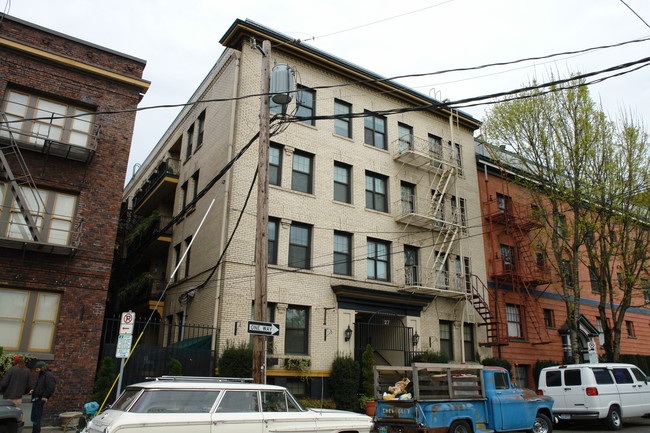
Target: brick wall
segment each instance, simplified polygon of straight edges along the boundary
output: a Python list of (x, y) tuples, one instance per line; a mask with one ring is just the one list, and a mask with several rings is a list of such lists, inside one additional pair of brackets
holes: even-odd
[[(134, 123), (135, 113), (98, 114), (95, 121), (101, 128), (95, 155), (88, 164), (28, 151), (22, 153), (36, 185), (41, 188), (78, 195), (76, 221), (84, 221), (80, 247), (71, 257), (0, 248), (0, 287), (52, 291), (62, 294), (53, 353), (39, 355), (49, 362), (57, 380), (57, 391), (46, 408), (46, 419), (53, 420), (59, 412), (79, 409), (90, 398), (95, 374), (122, 191)], [(143, 80), (141, 86), (130, 84), (75, 67), (9, 48), (3, 43), (0, 47), (0, 94), (4, 95), (8, 88), (14, 88), (101, 112), (135, 108), (147, 86)], [(19, 42), (47, 53), (60, 55), (132, 78), (140, 78), (145, 65), (142, 61), (5, 16), (0, 28), (0, 38)], [(12, 169), (16, 175), (23, 174), (12, 158)]]

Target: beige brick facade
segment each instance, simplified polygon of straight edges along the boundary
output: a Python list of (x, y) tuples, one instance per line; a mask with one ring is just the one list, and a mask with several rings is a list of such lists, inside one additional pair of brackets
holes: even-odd
[[(326, 375), (336, 354), (363, 350), (360, 323), (374, 323), (381, 317), (387, 332), (369, 328), (367, 338), (386, 345), (397, 334), (401, 346), (377, 352), (387, 363), (402, 364), (406, 352), (437, 351), (441, 349), (439, 320), (452, 322), (452, 359), (463, 362), (462, 323), (473, 324), (473, 349), (477, 354), (485, 331), (477, 325), (481, 319), (471, 305), (471, 294), (460, 288), (473, 273), (484, 280), (485, 268), (473, 133), (479, 122), (462, 113), (450, 120), (449, 112), (414, 111), (386, 116), (387, 150), (364, 144), (364, 117), (351, 119), (351, 139), (334, 133), (334, 119), (316, 119), (314, 127), (297, 121), (286, 125), (270, 140), (281, 147), (280, 183), (269, 187), (269, 216), (277, 221), (277, 263), (268, 265), (268, 299), (274, 316), (267, 319), (281, 325), (281, 334), (273, 340), (272, 357), (280, 360), (276, 366), (269, 366), (268, 377), (296, 375), (283, 369), (283, 357), (306, 357), (310, 359), (312, 376)], [(244, 204), (257, 165), (258, 145), (257, 141), (196, 205), (195, 209), (174, 225), (165, 274), (170, 277), (176, 262), (176, 244), (184, 253), (188, 237), (193, 235), (189, 273), (181, 263), (178, 282), (172, 285), (166, 295), (164, 315), (176, 317), (184, 308), (178, 301), (180, 294), (204, 283), (219, 258), (232, 231), (236, 232), (219, 268), (187, 305), (187, 322), (213, 324), (219, 328), (217, 345), (219, 352), (229, 343), (249, 340), (245, 325), (251, 317), (255, 275), (256, 191), (255, 187), (245, 209)], [(198, 172), (199, 192), (259, 130), (260, 97), (253, 97), (221, 102), (199, 102), (183, 110), (125, 191), (125, 199), (132, 197), (161, 158), (178, 154), (181, 164), (173, 205), (174, 215), (182, 210), (182, 184), (192, 190), (193, 175)], [(315, 91), (315, 116), (333, 115), (335, 99), (350, 104), (352, 113), (414, 107), (415, 92), (400, 86), (349, 84), (365, 75), (336, 58), (303, 55), (301, 45), (274, 49), (271, 62), (290, 65), (296, 72), (297, 83)], [(398, 160), (398, 122), (412, 127), (413, 141), (425, 144), (430, 133), (441, 138), (446, 151), (461, 148), (462, 168), (442, 184), (447, 215), (461, 205), (465, 211), (462, 221), (455, 222), (456, 231), (445, 239), (439, 227), (424, 227), (397, 221), (402, 215), (402, 181), (414, 186), (416, 201), (426, 203), (421, 213), (431, 214), (432, 190), (440, 187), (441, 173)], [(240, 45), (228, 39), (228, 48), (193, 97), (192, 102), (236, 98), (259, 93), (262, 54), (245, 39)], [(436, 276), (435, 254), (445, 250), (449, 290), (439, 290), (422, 280), (414, 289), (406, 280), (404, 245), (418, 248), (418, 269)], [(290, 233), (296, 222), (310, 228), (310, 264), (308, 270), (289, 266)], [(306, 353), (290, 353), (284, 348), (297, 346), (287, 339), (287, 315), (295, 307), (306, 307), (308, 320)], [(389, 244), (389, 276), (385, 281), (368, 277), (368, 240)], [(333, 273), (334, 231), (349, 233), (351, 241), (351, 276)], [(388, 211), (369, 210), (366, 200), (366, 174), (380, 175), (386, 180)], [(311, 156), (311, 193), (297, 192), (292, 187), (292, 168), (295, 155)], [(351, 203), (334, 200), (333, 164), (342, 163), (350, 168)], [(205, 109), (204, 142), (187, 157), (188, 131), (194, 124), (193, 146), (197, 144), (197, 120)], [(195, 232), (213, 198), (215, 202), (199, 233)], [(345, 341), (344, 332), (349, 327), (354, 331), (351, 340)], [(418, 334), (419, 344), (413, 348), (410, 335)], [(456, 283), (456, 263), (460, 263), (458, 287)], [(291, 114), (295, 108), (295, 97), (288, 110)], [(423, 104), (431, 100), (420, 94)]]

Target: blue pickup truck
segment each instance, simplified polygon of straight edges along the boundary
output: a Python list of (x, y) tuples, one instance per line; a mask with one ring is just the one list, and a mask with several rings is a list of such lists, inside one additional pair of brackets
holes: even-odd
[[(379, 433), (483, 433), (527, 430), (533, 433), (552, 433), (552, 398), (537, 395), (531, 391), (516, 388), (512, 385), (508, 371), (502, 368), (473, 365), (435, 364), (417, 363), (410, 367), (379, 366), (375, 368), (375, 390), (378, 398), (376, 402), (375, 427)], [(408, 388), (395, 390), (397, 382), (408, 383)]]

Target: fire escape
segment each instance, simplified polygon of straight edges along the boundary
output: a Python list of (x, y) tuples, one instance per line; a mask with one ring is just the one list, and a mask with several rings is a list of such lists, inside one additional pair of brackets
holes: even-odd
[(544, 255), (534, 251), (535, 239), (542, 225), (535, 211), (535, 205), (528, 205), (514, 203), (509, 193), (507, 173), (501, 169), (503, 190), (494, 197), (490, 195), (484, 205), (491, 254), (488, 265), (488, 273), (495, 286), (492, 308), (485, 305), (485, 300), (473, 299), (477, 309), (483, 318), (488, 329), (488, 340), (485, 346), (499, 346), (509, 344), (510, 339), (506, 330), (507, 322), (500, 315), (498, 296), (506, 289), (520, 294), (522, 322), (525, 317), (525, 323), (535, 324), (528, 327), (528, 340), (533, 344), (546, 344), (550, 342), (550, 337), (542, 315), (542, 311), (536, 291), (537, 287), (548, 282), (548, 271), (545, 267)]

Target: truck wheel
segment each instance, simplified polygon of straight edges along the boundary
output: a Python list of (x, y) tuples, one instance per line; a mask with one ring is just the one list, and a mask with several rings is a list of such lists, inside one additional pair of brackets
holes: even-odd
[(458, 421), (453, 422), (448, 431), (448, 433), (472, 433), (472, 430), (470, 426), (467, 422), (467, 421), (462, 420), (458, 420)]
[(610, 409), (606, 418), (605, 419), (605, 423), (609, 430), (620, 430), (622, 427), (622, 422), (620, 410), (617, 406), (610, 407)]
[(531, 433), (552, 433), (553, 428), (552, 423), (546, 415), (542, 413), (538, 413), (535, 418), (533, 426), (531, 430), (528, 431)]

